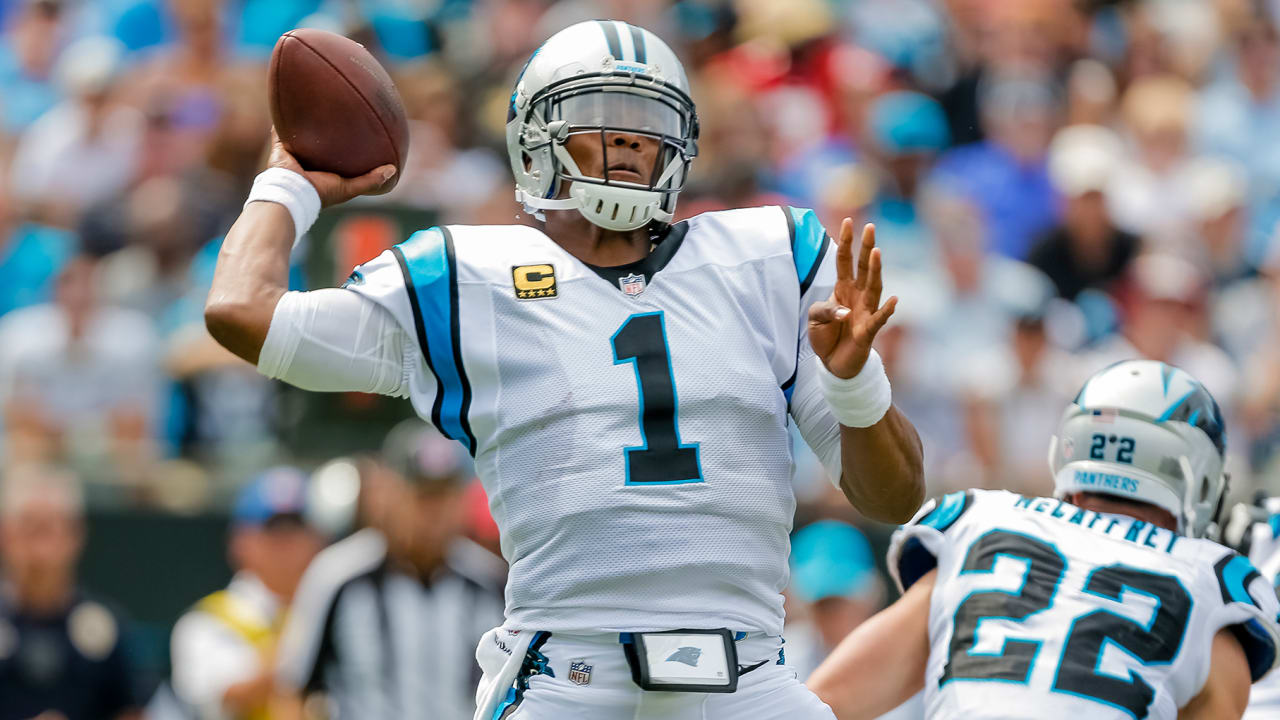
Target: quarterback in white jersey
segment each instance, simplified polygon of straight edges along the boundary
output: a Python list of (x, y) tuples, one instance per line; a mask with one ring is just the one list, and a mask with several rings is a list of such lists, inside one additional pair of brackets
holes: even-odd
[(1269, 582), (1243, 556), (1203, 537), (1223, 492), (1221, 415), (1203, 386), (1184, 372), (1154, 361), (1127, 361), (1091, 377), (1066, 413), (1050, 450), (1057, 498), (1033, 498), (1002, 491), (973, 490), (951, 494), (929, 504), (893, 538), (887, 563), (904, 594), (899, 601), (856, 630), (811, 677), (810, 684), (842, 720), (873, 718), (924, 688), (929, 720), (1044, 718), (1229, 720), (1241, 717), (1251, 684), (1266, 675), (1278, 661), (1280, 604)]
[(417, 413), (472, 452), (509, 562), (505, 625), (484, 637), (477, 652), (486, 676), (478, 694), (477, 718), (799, 717), (830, 718), (830, 712), (779, 663), (789, 534), (793, 510), (788, 413), (855, 507), (877, 519), (900, 522), (914, 514), (923, 497), (920, 445), (912, 425), (891, 406), (888, 381), (870, 343), (893, 311), (895, 298), (881, 304), (880, 258), (870, 226), (857, 250), (849, 219), (833, 244), (812, 211), (772, 207), (713, 212), (674, 224), (675, 201), (696, 150), (697, 122), (683, 69), (670, 48), (648, 31), (619, 22), (594, 20), (560, 31), (535, 52), (516, 83), (509, 109), (507, 143), (519, 198), (538, 226), (432, 227), (357, 268), (344, 288), (286, 294), (284, 270), (290, 244), (319, 208), (377, 188), (393, 167), (351, 180), (302, 170), (280, 145), (223, 246), (206, 314), (213, 336), (267, 374), (312, 390), (360, 390), (410, 398)]

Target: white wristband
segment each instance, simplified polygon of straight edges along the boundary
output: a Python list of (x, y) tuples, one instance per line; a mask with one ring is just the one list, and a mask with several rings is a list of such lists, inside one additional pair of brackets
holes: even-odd
[(284, 168), (272, 167), (263, 171), (256, 177), (249, 195), (245, 203), (245, 207), (254, 202), (273, 202), (284, 206), (288, 211), (293, 221), (295, 233), (294, 244), (309, 230), (316, 220), (321, 208), (321, 200), (314, 186), (304, 177), (298, 173)]
[(891, 387), (881, 359), (877, 352), (872, 349), (862, 369), (854, 377), (846, 379), (833, 375), (822, 362), (820, 358), (813, 357), (818, 366), (819, 380), (823, 394), (835, 418), (844, 426), (858, 428), (870, 427), (884, 417), (892, 403)]

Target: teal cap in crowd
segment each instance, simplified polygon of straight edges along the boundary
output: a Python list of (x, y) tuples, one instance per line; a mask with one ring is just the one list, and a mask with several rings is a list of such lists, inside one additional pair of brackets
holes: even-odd
[(875, 100), (870, 110), (870, 127), (875, 143), (885, 152), (892, 155), (916, 153), (935, 153), (945, 148), (949, 142), (949, 132), (946, 118), (940, 103), (927, 96), (913, 91), (898, 91), (884, 94)]
[(791, 587), (798, 598), (806, 602), (813, 602), (830, 597), (846, 597), (855, 596), (873, 587), (876, 569), (870, 545), (863, 533), (847, 523), (831, 520), (813, 522), (800, 530), (792, 538), (791, 567)]

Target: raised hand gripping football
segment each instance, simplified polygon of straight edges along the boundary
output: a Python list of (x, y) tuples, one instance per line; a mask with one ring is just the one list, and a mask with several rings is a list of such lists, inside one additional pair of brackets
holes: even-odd
[(892, 315), (897, 303), (897, 296), (891, 297), (881, 306), (880, 299), (883, 287), (881, 273), (881, 252), (875, 245), (875, 227), (868, 223), (863, 228), (856, 273), (853, 266), (853, 221), (846, 217), (842, 223), (838, 239), (836, 260), (837, 278), (832, 296), (826, 301), (812, 304), (809, 311), (809, 339), (815, 353), (833, 375), (842, 378), (850, 378), (858, 374), (866, 362), (876, 335)]
[(271, 148), (268, 166), (284, 168), (301, 174), (314, 186), (321, 200), (322, 207), (328, 207), (342, 203), (361, 195), (377, 194), (386, 187), (397, 172), (395, 165), (387, 164), (376, 168), (361, 176), (346, 178), (331, 172), (305, 170), (294, 156), (286, 149), (273, 127), (271, 134)]

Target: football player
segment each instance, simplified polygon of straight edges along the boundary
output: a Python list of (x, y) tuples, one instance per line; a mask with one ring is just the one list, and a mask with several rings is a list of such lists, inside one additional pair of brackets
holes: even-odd
[(874, 718), (923, 689), (930, 720), (1017, 718), (1164, 719), (1228, 720), (1242, 716), (1251, 685), (1274, 667), (1280, 635), (1276, 594), (1245, 557), (1204, 538), (1224, 491), (1222, 418), (1213, 397), (1189, 374), (1155, 361), (1125, 361), (1101, 371), (1088, 380), (1066, 411), (1050, 449), (1056, 499), (1027, 497), (1006, 492), (974, 490), (952, 494), (924, 507), (914, 520), (895, 534), (887, 560), (904, 596), (849, 635), (808, 681), (841, 719)]
[[(1245, 520), (1239, 526), (1243, 532), (1231, 533), (1237, 537), (1231, 539), (1239, 542), (1240, 552), (1246, 552), (1261, 574), (1274, 585), (1280, 580), (1280, 497), (1261, 498), (1255, 506), (1239, 505), (1233, 508), (1232, 521)], [(1274, 673), (1254, 684), (1251, 690), (1248, 707), (1244, 715), (1244, 720), (1280, 720), (1280, 673)]]
[(895, 298), (881, 304), (880, 254), (869, 226), (857, 246), (847, 219), (833, 244), (812, 211), (777, 206), (725, 211), (673, 223), (676, 201), (697, 148), (698, 123), (684, 70), (669, 47), (649, 31), (612, 20), (571, 25), (537, 49), (516, 82), (509, 108), (507, 145), (519, 199), (538, 224), (425, 229), (355, 271), (343, 289), (285, 292), (289, 248), (320, 208), (378, 188), (395, 170), (387, 165), (357, 179), (304, 171), (279, 143), (223, 246), (205, 315), (214, 337), (266, 374), (312, 390), (357, 390), (410, 398), (418, 414), (473, 453), (510, 566), (505, 625), (481, 638), (477, 718), (830, 718), (830, 711), (780, 662), (789, 532), (794, 508), (787, 413), (855, 507), (874, 519), (903, 523), (924, 499), (920, 444), (914, 428), (891, 404), (890, 386), (871, 342), (894, 310)]

